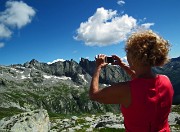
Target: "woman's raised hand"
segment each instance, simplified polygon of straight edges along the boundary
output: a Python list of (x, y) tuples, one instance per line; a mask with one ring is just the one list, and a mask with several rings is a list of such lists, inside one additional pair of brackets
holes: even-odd
[(105, 59), (106, 55), (102, 54), (100, 54), (95, 57), (96, 62), (96, 66), (97, 68), (101, 68), (107, 65), (108, 63), (105, 62)]
[(113, 59), (114, 59), (114, 63), (111, 64), (113, 65), (121, 65), (123, 63), (121, 59), (121, 58), (116, 55), (112, 55)]

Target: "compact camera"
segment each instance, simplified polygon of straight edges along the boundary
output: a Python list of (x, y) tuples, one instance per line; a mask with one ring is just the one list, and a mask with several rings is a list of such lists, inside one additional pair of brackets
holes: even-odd
[(114, 63), (114, 60), (112, 56), (106, 56), (105, 58), (105, 62), (108, 63)]

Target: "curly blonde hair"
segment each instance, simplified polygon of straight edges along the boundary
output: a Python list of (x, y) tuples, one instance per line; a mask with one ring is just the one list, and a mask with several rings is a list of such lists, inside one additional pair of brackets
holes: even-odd
[(155, 66), (161, 66), (168, 62), (168, 53), (170, 48), (170, 44), (165, 40), (161, 37), (152, 31), (151, 30), (148, 30), (144, 31), (140, 31), (132, 34), (127, 40), (125, 48), (126, 53), (130, 56), (130, 59), (132, 63), (138, 65)]

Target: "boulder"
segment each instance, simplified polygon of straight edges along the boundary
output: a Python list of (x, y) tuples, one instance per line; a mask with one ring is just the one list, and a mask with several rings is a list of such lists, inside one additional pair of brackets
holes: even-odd
[(1, 120), (0, 121), (0, 131), (4, 131), (19, 132), (48, 132), (50, 128), (49, 116), (48, 115), (47, 111), (43, 109), (39, 109), (39, 110), (30, 111), (30, 112), (23, 113), (9, 117), (4, 118)]

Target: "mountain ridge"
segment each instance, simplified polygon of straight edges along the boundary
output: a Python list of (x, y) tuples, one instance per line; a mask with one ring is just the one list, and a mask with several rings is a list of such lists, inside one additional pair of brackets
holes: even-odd
[[(30, 61), (23, 64), (15, 64), (8, 66), (0, 66), (0, 109), (9, 108), (16, 108), (20, 110), (33, 110), (42, 107), (50, 113), (71, 113), (75, 112), (79, 113), (84, 112), (96, 112), (119, 111), (119, 106), (103, 105), (96, 102), (90, 101), (88, 95), (88, 91), (93, 73), (95, 68), (95, 61), (90, 61), (82, 57), (79, 63), (78, 63), (72, 59), (64, 61), (60, 61), (50, 64), (40, 62), (34, 59)], [(175, 92), (174, 100), (174, 104), (180, 103), (180, 89), (179, 91), (180, 83), (179, 79), (180, 71), (180, 62), (179, 58), (169, 60), (171, 61), (162, 67), (157, 67), (153, 69), (156, 73), (161, 74), (165, 74), (171, 79)], [(103, 87), (115, 83), (130, 80), (129, 76), (125, 72), (121, 67), (108, 65), (102, 69), (100, 76), (100, 86)]]

